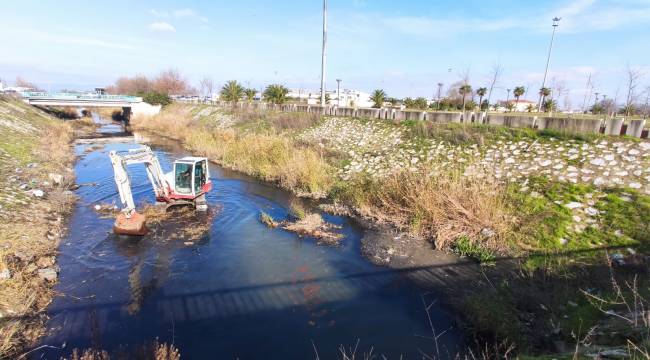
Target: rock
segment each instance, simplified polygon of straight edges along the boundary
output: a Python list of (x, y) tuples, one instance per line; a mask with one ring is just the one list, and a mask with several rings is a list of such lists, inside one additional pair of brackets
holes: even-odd
[(31, 193), (34, 197), (41, 198), (45, 195), (44, 191), (39, 189), (35, 189), (31, 191)]
[(36, 263), (39, 268), (47, 268), (52, 266), (53, 264), (54, 266), (55, 261), (54, 257), (50, 256), (46, 256), (38, 259)]
[(605, 165), (606, 163), (604, 159), (600, 158), (597, 158), (592, 160), (591, 159), (590, 164), (591, 164), (595, 166), (601, 166), (601, 167)]
[(481, 231), (481, 235), (486, 238), (491, 238), (495, 236), (496, 235), (495, 231), (489, 228), (483, 228)]
[(94, 207), (94, 208), (96, 211), (100, 211), (102, 207), (100, 206), (102, 205), (96, 204)]
[(600, 213), (599, 210), (596, 209), (592, 207), (589, 207), (585, 209), (585, 213), (590, 216), (596, 216)]
[(46, 268), (38, 270), (38, 276), (43, 280), (50, 281), (48, 282), (53, 282), (57, 280), (58, 276), (57, 270), (51, 267)]
[(4, 270), (0, 270), (0, 280), (6, 280), (11, 278), (11, 273), (9, 269), (2, 269)]
[(25, 251), (15, 251), (14, 254), (14, 256), (22, 262), (26, 263), (31, 262), (34, 258), (34, 254), (30, 252)]
[(559, 242), (561, 245), (565, 245), (568, 244), (568, 240), (564, 238), (560, 238), (559, 241)]
[(568, 208), (574, 210), (572, 209), (581, 208), (583, 205), (581, 203), (577, 202), (571, 202), (565, 205)]
[(51, 181), (56, 185), (60, 185), (63, 181), (64, 177), (60, 174), (50, 173), (48, 176)]
[(629, 187), (633, 189), (639, 189), (643, 186), (639, 183), (637, 182), (633, 182), (629, 184)]

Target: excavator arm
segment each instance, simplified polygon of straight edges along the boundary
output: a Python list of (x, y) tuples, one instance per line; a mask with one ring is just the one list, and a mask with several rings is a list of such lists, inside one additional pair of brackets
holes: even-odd
[(157, 199), (168, 199), (170, 190), (159, 162), (156, 156), (148, 146), (143, 146), (142, 148), (129, 150), (128, 152), (121, 152), (111, 151), (109, 154), (113, 168), (115, 180), (123, 208), (120, 214), (117, 216), (114, 227), (114, 232), (118, 234), (131, 235), (146, 235), (147, 229), (145, 224), (146, 220), (144, 215), (137, 213), (132, 193), (131, 182), (127, 170), (127, 165), (136, 164), (142, 164), (146, 167), (147, 174), (152, 186)]

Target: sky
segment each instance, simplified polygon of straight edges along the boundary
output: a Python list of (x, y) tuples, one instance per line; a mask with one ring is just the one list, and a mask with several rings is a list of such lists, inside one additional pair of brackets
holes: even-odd
[[(561, 17), (554, 44), (547, 85), (565, 88), (559, 104), (579, 109), (587, 93), (587, 77), (592, 74), (593, 91), (624, 101), (626, 91), (625, 74), (628, 65), (645, 73), (636, 92), (640, 95), (650, 84), (650, 0), (539, 0), (535, 1), (435, 0), (328, 0), (327, 88), (334, 89), (339, 78), (343, 87), (369, 92), (380, 87), (393, 97), (434, 97), (439, 82), (446, 87), (467, 75), (474, 88), (488, 85), (491, 69), (498, 63), (504, 70), (492, 99), (506, 99), (506, 89), (521, 85), (529, 89), (527, 98), (533, 100), (542, 82), (552, 29), (552, 17)], [(49, 90), (65, 88), (88, 89), (113, 83), (120, 76), (137, 74), (152, 75), (169, 68), (177, 69), (196, 85), (203, 76), (210, 76), (218, 85), (235, 78), (247, 86), (259, 88), (274, 82), (305, 91), (319, 89), (322, 33), (322, 0), (266, 1), (262, 0), (214, 1), (71, 1), (1, 0), (0, 5), (0, 78), (10, 83), (19, 75)]]

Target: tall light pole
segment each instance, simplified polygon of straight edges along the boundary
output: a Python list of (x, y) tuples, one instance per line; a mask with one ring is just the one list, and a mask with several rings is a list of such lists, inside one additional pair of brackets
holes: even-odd
[(336, 79), (337, 83), (337, 107), (340, 107), (340, 84), (342, 80), (340, 79)]
[[(548, 70), (550, 62), (554, 38), (556, 30), (559, 25), (559, 21), (562, 19), (558, 17), (552, 18), (553, 22), (553, 28), (551, 40), (549, 48), (546, 66), (542, 85), (541, 89), (545, 89), (548, 71)], [(538, 105), (538, 112), (541, 112), (542, 103), (543, 95), (540, 94), (540, 97)]]
[(322, 47), (321, 82), (321, 105), (323, 108), (323, 113), (325, 110), (325, 83), (326, 69), (325, 71), (326, 65), (326, 54), (327, 32), (327, 0), (323, 0), (323, 26)]

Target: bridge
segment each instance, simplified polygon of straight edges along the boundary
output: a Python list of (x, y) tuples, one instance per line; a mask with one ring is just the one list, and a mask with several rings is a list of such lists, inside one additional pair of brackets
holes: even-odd
[(38, 106), (77, 107), (103, 107), (122, 108), (125, 119), (130, 119), (131, 115), (141, 114), (150, 115), (157, 114), (160, 110), (160, 105), (154, 106), (144, 102), (141, 97), (122, 95), (110, 95), (95, 93), (71, 93), (24, 92), (20, 93), (24, 101), (29, 104)]

